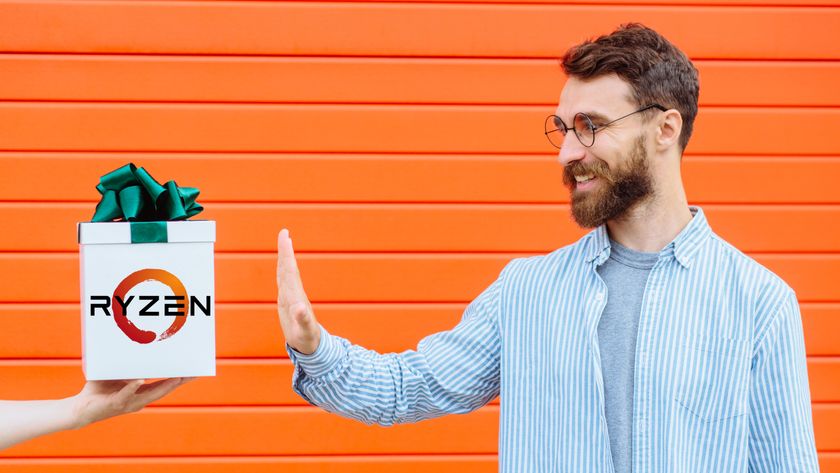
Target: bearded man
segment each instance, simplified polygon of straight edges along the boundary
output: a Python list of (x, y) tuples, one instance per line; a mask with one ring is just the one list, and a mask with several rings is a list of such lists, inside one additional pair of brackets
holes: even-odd
[(279, 234), (278, 307), (289, 354), (295, 365), (293, 389), (310, 403), (359, 421), (387, 425), (473, 411), (500, 395), (499, 469), (503, 472), (818, 472), (802, 328), (796, 294), (785, 282), (713, 233), (701, 209), (687, 204), (679, 167), (698, 108), (698, 73), (689, 59), (657, 32), (635, 23), (569, 49), (561, 62), (568, 77), (555, 114), (546, 119), (545, 135), (557, 148), (571, 196), (572, 216), (579, 225), (595, 229), (576, 242), (546, 255), (514, 259), (466, 309), (461, 322), (452, 330), (425, 337), (415, 350), (382, 356), (329, 333), (318, 323), (302, 287), (287, 229)]

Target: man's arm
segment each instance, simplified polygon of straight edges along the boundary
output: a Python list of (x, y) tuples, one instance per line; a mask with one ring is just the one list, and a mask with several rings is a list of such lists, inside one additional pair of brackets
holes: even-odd
[(819, 472), (813, 429), (804, 339), (798, 303), (793, 290), (789, 292), (783, 300), (779, 311), (758, 344), (753, 360), (750, 393), (750, 472)]
[(0, 450), (29, 439), (62, 430), (79, 428), (94, 422), (118, 415), (138, 411), (148, 404), (164, 396), (185, 382), (185, 378), (173, 378), (144, 385), (143, 380), (125, 381), (89, 381), (77, 396), (56, 400), (18, 401), (0, 401)]
[(279, 236), (278, 285), (278, 309), (289, 353), (296, 366), (293, 382), (294, 390), (309, 402), (330, 411), (368, 423), (387, 425), (421, 420), (449, 413), (469, 412), (485, 404), (498, 395), (500, 348), (498, 320), (498, 305), (501, 277), (483, 292), (468, 306), (461, 321), (454, 329), (425, 337), (416, 349), (397, 354), (381, 354), (353, 345), (347, 340), (331, 335), (318, 324), (303, 290), (288, 234), (284, 229)]

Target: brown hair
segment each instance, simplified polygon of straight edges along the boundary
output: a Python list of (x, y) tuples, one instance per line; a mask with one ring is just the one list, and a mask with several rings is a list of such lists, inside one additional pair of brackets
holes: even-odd
[(637, 23), (622, 24), (615, 32), (582, 43), (569, 49), (562, 59), (562, 68), (568, 76), (586, 80), (613, 73), (629, 83), (638, 106), (643, 107), (655, 103), (680, 112), (683, 122), (679, 143), (682, 149), (686, 147), (692, 132), (694, 120), (697, 114), (699, 89), (698, 72), (686, 55), (656, 31)]

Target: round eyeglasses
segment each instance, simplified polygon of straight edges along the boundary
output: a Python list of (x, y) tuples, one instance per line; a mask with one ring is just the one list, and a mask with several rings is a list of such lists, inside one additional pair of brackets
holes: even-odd
[(568, 131), (572, 130), (581, 144), (586, 147), (590, 147), (594, 145), (595, 133), (613, 124), (618, 121), (638, 113), (654, 108), (664, 112), (666, 108), (658, 104), (652, 104), (601, 125), (595, 125), (592, 120), (587, 114), (580, 112), (574, 115), (573, 120), (573, 127), (568, 126), (556, 115), (551, 115), (546, 118), (545, 123), (545, 135), (553, 146), (559, 149), (561, 148)]

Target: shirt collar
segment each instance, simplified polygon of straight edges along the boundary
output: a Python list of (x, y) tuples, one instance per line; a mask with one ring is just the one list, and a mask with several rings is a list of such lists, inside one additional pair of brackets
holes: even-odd
[[(672, 254), (679, 263), (686, 268), (690, 267), (696, 253), (704, 241), (711, 233), (711, 229), (701, 207), (691, 206), (689, 208), (694, 218), (686, 226), (660, 253), (660, 257)], [(611, 245), (606, 225), (601, 225), (591, 232), (587, 244), (585, 260), (589, 263), (595, 261), (597, 266), (601, 264), (609, 257)]]

